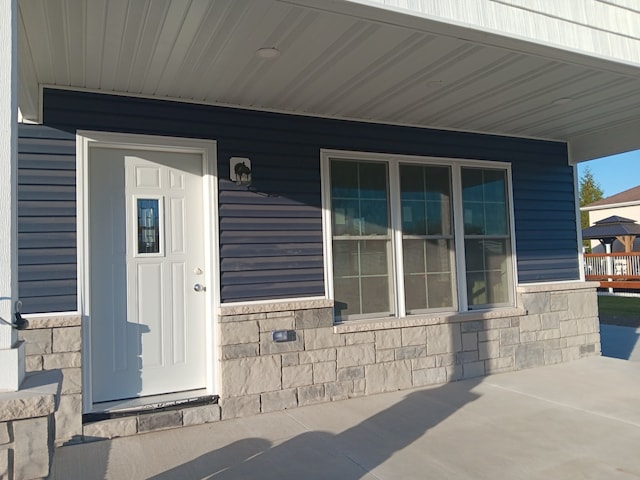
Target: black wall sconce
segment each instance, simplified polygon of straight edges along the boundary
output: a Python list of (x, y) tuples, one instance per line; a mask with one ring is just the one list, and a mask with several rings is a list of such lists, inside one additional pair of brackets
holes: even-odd
[(251, 161), (249, 158), (237, 157), (230, 157), (230, 179), (238, 185), (243, 186), (250, 186), (252, 182), (251, 169)]

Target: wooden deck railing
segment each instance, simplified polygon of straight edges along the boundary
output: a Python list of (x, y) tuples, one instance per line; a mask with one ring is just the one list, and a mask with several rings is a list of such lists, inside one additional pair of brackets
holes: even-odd
[(584, 254), (585, 270), (585, 276), (586, 280), (599, 281), (602, 288), (635, 289), (640, 289), (640, 252), (629, 252), (631, 253), (589, 254)]

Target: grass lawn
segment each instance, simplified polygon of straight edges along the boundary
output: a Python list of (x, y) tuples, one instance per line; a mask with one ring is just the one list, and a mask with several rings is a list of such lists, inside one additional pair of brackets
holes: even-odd
[(623, 320), (640, 319), (640, 297), (627, 297), (605, 296), (598, 296), (599, 313), (601, 322), (604, 323), (611, 323), (620, 324), (619, 320)]

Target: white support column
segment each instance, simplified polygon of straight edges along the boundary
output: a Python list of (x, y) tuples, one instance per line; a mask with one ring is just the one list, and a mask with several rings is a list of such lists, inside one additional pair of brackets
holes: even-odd
[(0, 391), (17, 391), (24, 376), (24, 348), (17, 340), (17, 332), (9, 325), (13, 322), (14, 304), (17, 299), (17, 116), (17, 77), (17, 17), (18, 13), (17, 0), (3, 1), (0, 10)]

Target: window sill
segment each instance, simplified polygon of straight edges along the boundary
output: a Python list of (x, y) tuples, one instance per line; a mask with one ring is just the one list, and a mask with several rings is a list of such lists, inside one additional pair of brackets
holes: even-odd
[(522, 308), (512, 307), (504, 308), (457, 313), (450, 312), (422, 315), (418, 315), (401, 318), (386, 318), (382, 319), (350, 321), (334, 325), (334, 333), (352, 333), (383, 330), (412, 327), (456, 323), (471, 321), (523, 316), (527, 314), (527, 310)]

